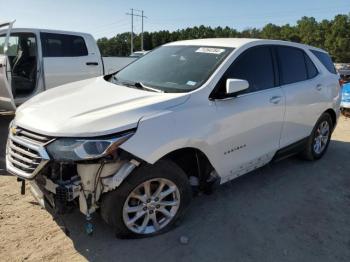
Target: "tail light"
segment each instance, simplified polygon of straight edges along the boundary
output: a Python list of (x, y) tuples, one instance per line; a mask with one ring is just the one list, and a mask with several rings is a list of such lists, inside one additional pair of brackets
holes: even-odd
[(343, 84), (346, 82), (344, 80), (340, 78), (339, 81), (340, 88), (341, 87), (343, 87)]

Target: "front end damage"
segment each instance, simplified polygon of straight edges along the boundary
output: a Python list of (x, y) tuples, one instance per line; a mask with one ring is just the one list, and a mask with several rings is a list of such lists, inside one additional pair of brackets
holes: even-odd
[[(92, 215), (99, 207), (102, 195), (117, 188), (123, 181), (141, 162), (118, 146), (132, 136), (134, 129), (109, 137), (86, 139), (62, 139), (43, 136), (18, 127), (10, 126), (10, 130), (6, 150), (6, 162), (8, 172), (16, 176), (19, 181), (28, 181), (30, 185), (30, 191), (41, 206), (61, 214), (78, 207), (89, 221)], [(92, 233), (90, 228), (87, 232)]]
[(29, 181), (31, 187), (31, 191), (41, 205), (47, 208), (47, 205), (62, 214), (73, 208), (78, 206), (81, 212), (86, 215), (90, 215), (96, 211), (99, 207), (99, 202), (101, 195), (117, 188), (122, 182), (140, 163), (135, 160), (125, 160), (119, 159), (114, 161), (102, 159), (93, 163), (50, 163), (33, 179)]

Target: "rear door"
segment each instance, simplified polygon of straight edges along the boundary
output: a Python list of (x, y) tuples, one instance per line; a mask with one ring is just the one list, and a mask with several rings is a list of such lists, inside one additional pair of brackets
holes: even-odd
[(7, 53), (9, 46), (9, 41), (10, 33), (14, 22), (15, 21), (11, 22), (0, 24), (0, 29), (3, 33), (0, 33), (0, 111), (15, 111), (16, 107), (15, 105), (11, 87), (11, 67), (8, 58)]
[(95, 43), (93, 38), (83, 35), (52, 33), (41, 32), (40, 36), (42, 49), (44, 73), (45, 87), (47, 89), (68, 83), (94, 77), (100, 76), (103, 74), (102, 61), (99, 53), (95, 46), (91, 43)]
[(286, 98), (286, 106), (285, 121), (281, 137), (281, 147), (284, 147), (301, 140), (309, 136), (317, 120), (322, 113), (328, 101), (326, 94), (327, 90), (322, 75), (321, 75), (313, 62), (305, 51), (296, 47), (284, 46), (276, 46), (276, 52), (278, 57), (281, 86)]

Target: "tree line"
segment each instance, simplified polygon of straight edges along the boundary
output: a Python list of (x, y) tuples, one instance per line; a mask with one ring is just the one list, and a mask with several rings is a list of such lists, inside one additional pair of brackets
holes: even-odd
[[(212, 27), (202, 25), (170, 32), (165, 30), (154, 32), (144, 32), (144, 50), (150, 50), (163, 44), (174, 41), (190, 39), (207, 38), (229, 37), (274, 39), (291, 41), (319, 47), (328, 51), (335, 62), (339, 62), (350, 63), (350, 14), (346, 15), (337, 15), (331, 20), (323, 20), (319, 22), (313, 17), (303, 17), (294, 25), (286, 24), (281, 26), (270, 23), (260, 29), (252, 28), (240, 31), (229, 27)], [(130, 55), (130, 32), (126, 32), (117, 35), (109, 39), (105, 37), (97, 40), (97, 42), (103, 56), (126, 56)], [(134, 34), (134, 51), (140, 50), (141, 46), (141, 34)]]

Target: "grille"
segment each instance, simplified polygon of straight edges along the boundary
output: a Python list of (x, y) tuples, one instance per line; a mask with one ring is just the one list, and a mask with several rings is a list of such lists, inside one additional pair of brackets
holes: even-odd
[(8, 171), (13, 174), (25, 178), (30, 179), (34, 177), (44, 166), (48, 162), (49, 158), (47, 153), (44, 148), (45, 145), (53, 140), (53, 138), (37, 134), (24, 129), (18, 128), (11, 128), (11, 132), (8, 139), (7, 146), (6, 158), (7, 166)]

